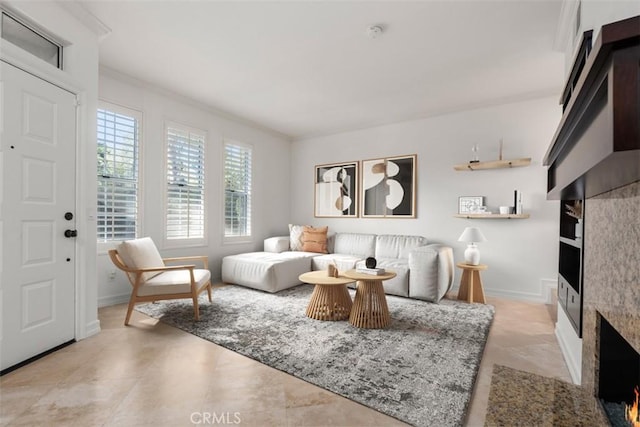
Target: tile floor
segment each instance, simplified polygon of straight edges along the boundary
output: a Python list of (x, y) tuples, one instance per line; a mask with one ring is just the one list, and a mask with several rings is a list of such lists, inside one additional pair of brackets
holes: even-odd
[[(245, 426), (392, 426), (404, 424), (394, 419), (206, 341), (134, 312), (131, 327), (123, 327), (125, 305), (118, 305), (99, 309), (102, 332), (49, 355), (27, 366), (0, 377), (0, 425), (171, 426), (234, 424)], [(466, 420), (467, 426), (482, 426), (484, 421), (493, 365), (500, 364), (526, 371), (571, 381), (554, 334), (554, 306), (491, 298), (487, 298), (497, 309)]]

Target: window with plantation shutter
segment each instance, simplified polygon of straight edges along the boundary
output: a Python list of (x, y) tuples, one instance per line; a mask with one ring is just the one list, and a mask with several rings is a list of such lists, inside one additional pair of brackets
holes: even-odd
[(165, 235), (167, 240), (189, 239), (193, 242), (199, 239), (204, 241), (205, 235), (205, 165), (204, 161), (205, 139), (205, 132), (174, 124), (167, 124), (166, 129), (166, 223)]
[(251, 198), (252, 176), (252, 149), (250, 146), (233, 142), (225, 142), (224, 147), (224, 170), (225, 192), (224, 220), (225, 238), (227, 240), (245, 239), (251, 236)]
[(97, 178), (98, 183), (97, 196), (97, 236), (98, 242), (118, 241), (136, 238), (138, 229), (139, 169), (139, 145), (141, 113), (102, 102), (97, 112)]

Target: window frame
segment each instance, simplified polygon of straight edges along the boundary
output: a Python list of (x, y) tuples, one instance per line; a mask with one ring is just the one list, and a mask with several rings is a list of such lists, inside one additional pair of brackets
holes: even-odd
[[(162, 232), (163, 238), (163, 248), (203, 247), (208, 245), (208, 197), (206, 189), (208, 185), (207, 182), (207, 152), (208, 134), (206, 130), (191, 126), (172, 120), (165, 120), (164, 127), (163, 161), (164, 163), (162, 179), (163, 185), (163, 228)], [(203, 138), (203, 153), (202, 157), (203, 177), (203, 236), (190, 238), (186, 237), (178, 238), (168, 238), (167, 233), (168, 221), (168, 160), (169, 138), (169, 129), (195, 134)]]
[[(98, 148), (97, 137), (97, 130), (98, 110), (105, 110), (114, 113), (128, 116), (136, 119), (138, 123), (137, 130), (137, 175), (136, 179), (137, 187), (136, 202), (137, 202), (135, 234), (135, 238), (144, 235), (144, 227), (143, 220), (144, 216), (143, 179), (144, 175), (143, 170), (143, 138), (144, 132), (143, 127), (144, 119), (144, 115), (142, 111), (120, 105), (103, 99), (99, 99), (96, 111), (96, 157)], [(97, 208), (98, 196), (97, 187), (99, 184), (99, 179), (97, 175), (97, 162), (96, 165), (96, 202), (95, 206), (96, 212), (96, 231), (97, 249), (98, 253), (105, 253), (127, 239), (112, 240), (102, 241), (98, 240), (98, 232), (97, 228), (98, 218), (98, 212)]]
[[(254, 239), (253, 226), (254, 222), (253, 197), (254, 178), (255, 174), (254, 172), (255, 164), (253, 160), (255, 151), (253, 145), (226, 138), (223, 140), (222, 167), (222, 204), (222, 240), (223, 244), (230, 244), (251, 243)], [(239, 147), (250, 150), (251, 154), (250, 176), (249, 185), (250, 185), (248, 198), (249, 212), (247, 216), (249, 223), (249, 234), (238, 236), (228, 236), (226, 233), (226, 172), (226, 147), (230, 145)]]

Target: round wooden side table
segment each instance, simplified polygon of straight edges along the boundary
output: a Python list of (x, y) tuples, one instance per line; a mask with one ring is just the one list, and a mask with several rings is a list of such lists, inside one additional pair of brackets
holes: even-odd
[(306, 310), (307, 317), (319, 320), (344, 320), (349, 318), (352, 306), (352, 301), (345, 284), (354, 282), (354, 280), (341, 276), (335, 278), (328, 275), (326, 270), (321, 270), (304, 273), (299, 276), (300, 281), (306, 283), (314, 284), (315, 286)]
[(353, 269), (344, 272), (344, 276), (350, 279), (357, 280), (356, 292), (351, 313), (349, 317), (349, 323), (356, 327), (363, 328), (385, 328), (390, 322), (390, 316), (384, 291), (382, 281), (390, 279), (396, 276), (395, 272), (389, 271), (381, 275), (373, 275), (365, 273), (360, 273)]
[(486, 302), (481, 278), (480, 271), (485, 270), (489, 267), (486, 264), (472, 265), (460, 262), (455, 265), (463, 270), (457, 299), (466, 301), (470, 303), (472, 302), (476, 302), (485, 304)]

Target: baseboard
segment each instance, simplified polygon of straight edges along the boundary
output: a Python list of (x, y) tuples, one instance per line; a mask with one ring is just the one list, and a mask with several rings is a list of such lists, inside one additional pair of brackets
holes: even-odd
[[(572, 348), (579, 347), (581, 352), (582, 340), (575, 335), (573, 328), (570, 324), (562, 308), (558, 305), (558, 322), (556, 323), (555, 334), (557, 339), (566, 364), (573, 382), (579, 386), (581, 383), (582, 363), (580, 354), (577, 356), (581, 359), (576, 361), (575, 348), (573, 351)], [(573, 336), (566, 335), (571, 333)]]
[(547, 299), (543, 294), (539, 294), (522, 292), (505, 290), (497, 289), (485, 288), (485, 295), (521, 301), (540, 303), (545, 304)]
[(131, 294), (122, 294), (120, 295), (114, 295), (102, 297), (98, 298), (98, 307), (100, 308), (124, 303), (128, 303)]
[[(557, 288), (557, 280), (551, 279), (541, 279), (540, 293), (514, 291), (501, 289), (484, 288), (485, 295), (514, 300), (547, 304), (554, 304), (554, 292)], [(454, 289), (450, 292), (457, 294), (458, 289)]]
[(557, 279), (541, 279), (543, 295), (544, 295), (546, 299), (545, 303), (548, 305), (555, 304), (557, 299), (557, 289), (558, 283)]
[(87, 338), (97, 334), (101, 331), (100, 323), (99, 319), (91, 322), (86, 325), (86, 331), (85, 329), (86, 335), (82, 338)]

